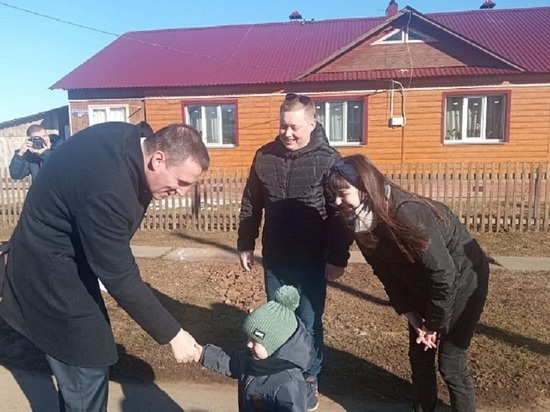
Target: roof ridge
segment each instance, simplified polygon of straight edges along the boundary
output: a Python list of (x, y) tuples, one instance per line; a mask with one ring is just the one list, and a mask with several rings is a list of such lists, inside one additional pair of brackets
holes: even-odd
[(344, 21), (364, 21), (380, 19), (385, 19), (385, 16), (372, 16), (370, 17), (355, 17), (319, 20), (305, 20), (295, 21), (273, 22), (251, 23), (228, 24), (213, 26), (187, 27), (177, 27), (158, 29), (135, 30), (126, 32), (121, 35), (122, 36), (132, 33), (151, 33), (185, 31), (196, 31), (218, 29), (260, 27), (272, 26), (291, 25), (313, 24), (318, 23), (333, 23), (335, 24)]
[(452, 15), (461, 14), (484, 13), (501, 14), (505, 12), (507, 13), (514, 12), (525, 12), (529, 11), (530, 12), (536, 9), (546, 9), (550, 10), (550, 6), (539, 6), (537, 7), (520, 7), (516, 8), (494, 9), (482, 9), (484, 10), (477, 9), (457, 11), (438, 12), (426, 13), (421, 13), (427, 16), (436, 16), (447, 15), (454, 14)]
[[(383, 20), (387, 18), (386, 16), (366, 16), (362, 17), (347, 17), (331, 19), (314, 20), (316, 19), (306, 20), (306, 19), (294, 21), (267, 22), (253, 23), (226, 24), (210, 26), (186, 27), (177, 27), (158, 29), (135, 30), (123, 33), (122, 37), (131, 33), (156, 33), (165, 32), (188, 31), (197, 31), (241, 28), (260, 27), (288, 25), (295, 25), (321, 23), (325, 24), (338, 23), (344, 21), (364, 21), (380, 19)], [(486, 13), (499, 14), (513, 12), (515, 13), (531, 11), (534, 9), (546, 9), (550, 10), (550, 6), (539, 6), (537, 7), (527, 7), (481, 10), (477, 9), (457, 11), (447, 11), (428, 13), (421, 13), (427, 16), (441, 16), (453, 14), (454, 15), (468, 15), (474, 13)]]

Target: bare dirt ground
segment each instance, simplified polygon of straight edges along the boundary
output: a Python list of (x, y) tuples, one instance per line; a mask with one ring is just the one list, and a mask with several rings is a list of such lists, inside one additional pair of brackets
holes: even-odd
[[(490, 411), (547, 411), (550, 404), (550, 272), (520, 272), (498, 269), (492, 272), (489, 299), (470, 350), (470, 367), (474, 378), (479, 407)], [(407, 357), (406, 323), (389, 307), (383, 289), (366, 264), (351, 264), (343, 279), (330, 285), (325, 316), (326, 346), (324, 369), (320, 381), (322, 395), (337, 398), (346, 409), (345, 399), (364, 402), (405, 402), (410, 399), (409, 369)], [(244, 344), (244, 337), (240, 330), (244, 318), (249, 311), (265, 301), (260, 264), (251, 273), (245, 273), (239, 268), (236, 255), (233, 262), (180, 262), (157, 259), (137, 259), (142, 275), (165, 306), (200, 343), (212, 343), (227, 347), (236, 347)], [(121, 358), (112, 370), (112, 379), (120, 381), (145, 381), (158, 380), (230, 383), (228, 379), (203, 369), (198, 365), (175, 365), (168, 348), (159, 346), (147, 335), (107, 296), (107, 302)], [(490, 256), (550, 256), (550, 233), (504, 233), (476, 236)], [(176, 247), (221, 247), (234, 251), (236, 233), (215, 233), (193, 232), (167, 233), (147, 231), (136, 233), (133, 244)], [(0, 365), (46, 371), (41, 354), (0, 321)], [(448, 403), (448, 396), (441, 381), (441, 399)], [(10, 235), (0, 231), (0, 241)]]

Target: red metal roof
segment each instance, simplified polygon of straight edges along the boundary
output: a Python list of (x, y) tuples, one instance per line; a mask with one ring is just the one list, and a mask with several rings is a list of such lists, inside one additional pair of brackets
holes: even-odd
[[(119, 38), (53, 85), (53, 89), (156, 87), (275, 83), (288, 82), (383, 22), (386, 17), (375, 17), (303, 22), (293, 22), (130, 32)], [(489, 50), (530, 71), (550, 72), (550, 7), (498, 10), (479, 10), (464, 12), (427, 14), (425, 16)], [(446, 75), (457, 75), (452, 73), (453, 67)]]
[(287, 81), (355, 38), (383, 19), (355, 19), (304, 23), (298, 22), (210, 27), (204, 28), (130, 32), (119, 38), (51, 87), (65, 89), (86, 88), (187, 86), (272, 83)]
[(463, 12), (429, 14), (425, 15), (450, 29), (476, 42), (487, 49), (531, 71), (538, 72), (550, 72), (550, 7), (541, 7), (537, 8), (513, 9), (502, 10), (494, 9), (479, 10)]

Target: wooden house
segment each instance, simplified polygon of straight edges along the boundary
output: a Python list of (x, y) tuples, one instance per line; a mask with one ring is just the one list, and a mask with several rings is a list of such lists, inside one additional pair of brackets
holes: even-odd
[(343, 154), (364, 153), (376, 163), (531, 161), (550, 161), (550, 7), (510, 9), (483, 9), (459, 12), (424, 14), (408, 6), (400, 10), (392, 0), (385, 16), (318, 21), (294, 20), (277, 23), (129, 32), (121, 36), (51, 87), (68, 91), (70, 119), (73, 133), (95, 123), (111, 120), (135, 122), (146, 120), (156, 129), (173, 122), (186, 122), (200, 130), (209, 149), (214, 167), (249, 167), (256, 149), (278, 135), (279, 107), (286, 93), (308, 94), (316, 104), (318, 120), (324, 125), (331, 143)]

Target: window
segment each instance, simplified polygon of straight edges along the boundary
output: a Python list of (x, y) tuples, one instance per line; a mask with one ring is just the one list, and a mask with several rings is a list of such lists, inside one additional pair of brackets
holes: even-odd
[(445, 126), (444, 143), (478, 143), (501, 142), (506, 141), (507, 117), (509, 98), (509, 93), (505, 94), (485, 95), (448, 95), (445, 99), (445, 117), (444, 122)]
[(90, 125), (112, 121), (128, 122), (128, 105), (118, 105), (108, 106), (102, 105), (94, 106), (89, 106), (90, 121)]
[(412, 30), (405, 30), (397, 29), (373, 43), (374, 44), (402, 43), (427, 42), (432, 42), (436, 40), (426, 35), (416, 31)]
[(316, 111), (316, 118), (324, 127), (331, 144), (343, 145), (348, 144), (358, 145), (364, 142), (363, 136), (364, 126), (364, 100), (334, 100), (332, 101), (315, 101)]
[(236, 145), (236, 103), (222, 103), (220, 104), (209, 104), (205, 105), (193, 104), (186, 104), (184, 107), (185, 118), (188, 124), (196, 128), (201, 133), (204, 143), (209, 147), (222, 147), (226, 146), (233, 147)]

